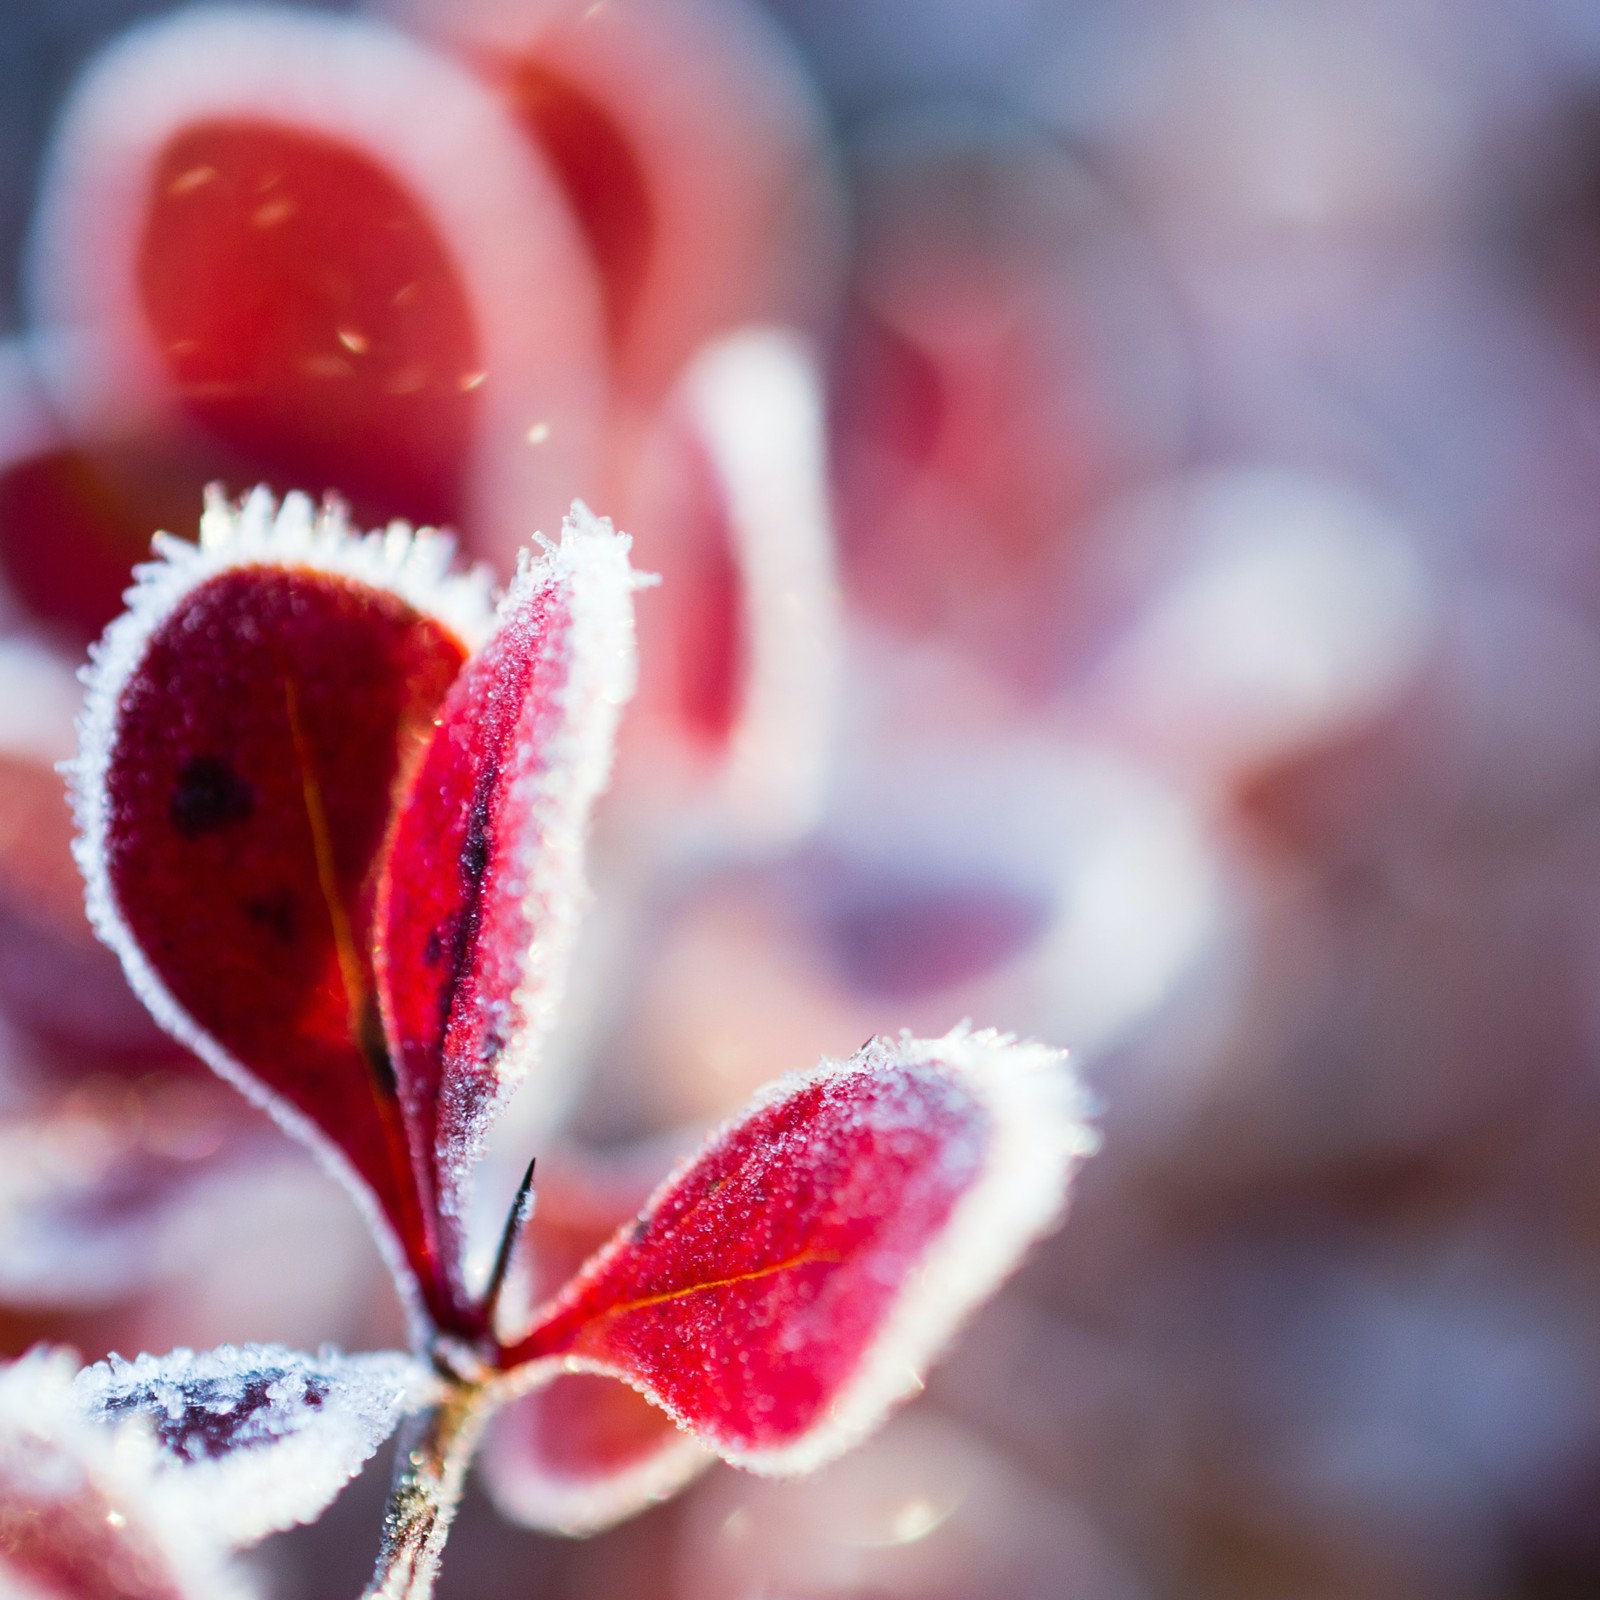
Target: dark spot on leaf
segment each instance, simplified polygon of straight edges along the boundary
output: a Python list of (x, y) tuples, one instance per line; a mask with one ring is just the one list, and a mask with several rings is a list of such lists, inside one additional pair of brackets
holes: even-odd
[(112, 1419), (137, 1414), (149, 1419), (162, 1446), (180, 1459), (191, 1461), (220, 1457), (237, 1450), (263, 1446), (295, 1431), (295, 1412), (300, 1406), (320, 1411), (331, 1390), (326, 1379), (318, 1375), (304, 1375), (298, 1396), (292, 1394), (293, 1376), (280, 1369), (266, 1369), (244, 1378), (190, 1380), (183, 1385), (182, 1406), (173, 1406), (173, 1386), (167, 1384), (135, 1386), (105, 1401), (104, 1410)]
[(431, 931), (425, 944), (422, 958), (425, 965), (431, 967), (437, 965), (443, 957), (446, 928), (440, 925)]
[(241, 901), (240, 909), (247, 920), (286, 946), (295, 942), (298, 929), (297, 904), (293, 890), (285, 888)]
[(190, 758), (180, 769), (169, 807), (169, 816), (175, 830), (185, 838), (198, 837), (246, 820), (253, 814), (256, 798), (254, 788), (227, 762), (217, 756), (203, 755)]
[(463, 886), (470, 892), (478, 891), (489, 860), (490, 844), (489, 813), (493, 774), (488, 782), (481, 778), (473, 799), (459, 864)]
[(492, 763), (477, 777), (458, 863), (463, 894), (461, 906), (445, 928), (438, 930), (442, 946), (448, 937), (449, 978), (439, 991), (439, 1035), (443, 1039), (455, 1008), (457, 995), (468, 976), (482, 915), (483, 882), (491, 851), (491, 814), (498, 770)]
[(360, 1017), (357, 1043), (369, 1066), (378, 1089), (387, 1097), (394, 1097), (399, 1089), (378, 1005), (375, 996), (368, 996)]

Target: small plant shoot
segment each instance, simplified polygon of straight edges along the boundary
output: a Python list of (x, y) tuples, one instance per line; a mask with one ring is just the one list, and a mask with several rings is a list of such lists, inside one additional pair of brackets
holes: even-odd
[[(409, 1313), (410, 1351), (359, 1355), (253, 1346), (104, 1362), (73, 1377), (56, 1357), (31, 1356), (37, 1387), (70, 1422), (54, 1447), (76, 1463), (53, 1474), (31, 1467), (17, 1369), (0, 1376), (0, 1499), (34, 1506), (33, 1529), (104, 1522), (104, 1482), (137, 1470), (138, 1526), (124, 1519), (79, 1558), (149, 1574), (140, 1595), (232, 1594), (228, 1552), (318, 1514), (396, 1428), (399, 1460), (370, 1596), (428, 1596), (474, 1448), (483, 1437), (498, 1500), (528, 1524), (587, 1533), (671, 1493), (716, 1457), (761, 1474), (805, 1473), (859, 1442), (908, 1393), (957, 1327), (1059, 1218), (1074, 1168), (1093, 1147), (1080, 1092), (1059, 1051), (964, 1026), (939, 1039), (878, 1036), (851, 1057), (783, 1078), (704, 1140), (564, 1283), (535, 1270), (536, 1296), (516, 1295), (541, 1247), (529, 1169), (490, 1273), (472, 1266), (466, 1239), (475, 1171), (495, 1117), (521, 1083), (555, 1071), (548, 1049), (587, 896), (584, 847), (636, 675), (630, 540), (576, 504), (558, 539), (529, 550), (497, 602), (483, 573), (457, 571), (449, 539), (401, 525), (358, 537), (337, 507), (257, 491), (238, 504), (210, 497), (197, 546), (163, 537), (94, 654), (71, 783), (91, 917), (157, 1021), (320, 1155), (351, 1190), (379, 1239)], [(41, 1533), (5, 1548), (0, 1578), (52, 1582), (55, 1544)], [(536, 1153), (559, 1187), (561, 1148)]]

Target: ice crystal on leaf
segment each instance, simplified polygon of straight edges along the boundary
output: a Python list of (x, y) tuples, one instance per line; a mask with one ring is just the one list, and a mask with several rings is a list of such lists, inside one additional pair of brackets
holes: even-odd
[(1090, 1147), (1058, 1052), (960, 1028), (942, 1040), (873, 1040), (853, 1058), (775, 1085), (750, 1111), (717, 1133), (541, 1314), (510, 1355), (537, 1377), (543, 1360), (614, 1375), (635, 1386), (730, 1461), (775, 1474), (808, 1470), (848, 1447), (918, 1382), (919, 1372), (965, 1313), (1007, 1274), (1022, 1249), (1056, 1219), (1072, 1166)]
[(40, 1350), (0, 1370), (0, 1594), (27, 1600), (244, 1600), (253, 1592), (225, 1563), (221, 1547), (178, 1499), (167, 1493), (156, 1472), (156, 1448), (142, 1428), (106, 1425), (85, 1415), (72, 1379), (73, 1360), (68, 1352)]
[(155, 1470), (193, 1519), (230, 1545), (244, 1546), (272, 1532), (316, 1518), (392, 1432), (403, 1414), (428, 1395), (431, 1380), (426, 1366), (397, 1353), (346, 1355), (327, 1350), (313, 1358), (282, 1347), (253, 1345), (197, 1353), (183, 1348), (163, 1357), (109, 1358), (78, 1373), (74, 1389), (87, 1415), (107, 1425), (141, 1421), (156, 1445)]
[(489, 1451), (495, 1497), (521, 1521), (587, 1532), (675, 1490), (714, 1454), (761, 1473), (806, 1471), (854, 1444), (909, 1392), (952, 1331), (1059, 1215), (1073, 1168), (1092, 1145), (1062, 1053), (963, 1026), (941, 1039), (874, 1039), (853, 1057), (782, 1081), (710, 1137), (564, 1284), (536, 1269), (545, 1300), (518, 1320), (500, 1302), (521, 1250), (539, 1247), (519, 1199), (486, 1286), (465, 1272), (464, 1203), (484, 1131), (519, 1079), (537, 1072), (585, 891), (584, 841), (634, 677), (632, 573), (626, 539), (576, 505), (559, 541), (523, 563), (492, 619), (479, 578), (450, 576), (447, 544), (400, 526), (358, 540), (336, 512), (257, 493), (235, 508), (212, 502), (198, 551), (164, 541), (94, 658), (73, 786), (92, 916), (159, 1020), (331, 1160), (367, 1206), (410, 1300), (417, 1356), (308, 1357), (257, 1347), (102, 1364), (79, 1379), (78, 1396), (95, 1416), (139, 1424), (158, 1449), (156, 1476), (236, 1543), (315, 1514), (407, 1411), (374, 1595), (428, 1594), (473, 1444), (499, 1409)]
[(498, 630), (452, 684), (386, 843), (377, 891), (375, 957), (378, 991), (412, 1149), (433, 1201), (454, 1232), (462, 1212), (463, 1188), (489, 1119), (529, 1070), (556, 1008), (584, 888), (583, 849), (590, 810), (608, 778), (617, 719), (634, 686), (631, 585), (625, 542), (591, 527), (569, 536), (537, 562), (525, 560), (500, 609)]

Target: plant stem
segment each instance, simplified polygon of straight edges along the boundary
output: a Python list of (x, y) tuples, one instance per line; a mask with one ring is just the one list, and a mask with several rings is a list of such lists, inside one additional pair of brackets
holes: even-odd
[(392, 1487), (383, 1523), (382, 1540), (374, 1576), (362, 1600), (430, 1600), (444, 1544), (460, 1500), (465, 1473), (487, 1409), (483, 1385), (452, 1379), (442, 1399), (406, 1420), (400, 1432)]

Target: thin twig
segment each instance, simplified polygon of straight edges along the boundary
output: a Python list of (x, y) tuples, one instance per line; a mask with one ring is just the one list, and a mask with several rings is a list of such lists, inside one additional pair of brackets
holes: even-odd
[(439, 1402), (408, 1419), (400, 1433), (393, 1482), (383, 1524), (382, 1541), (374, 1576), (362, 1600), (429, 1600), (433, 1592), (443, 1547), (460, 1499), (465, 1472), (487, 1411), (484, 1389), (480, 1384), (453, 1382)]

